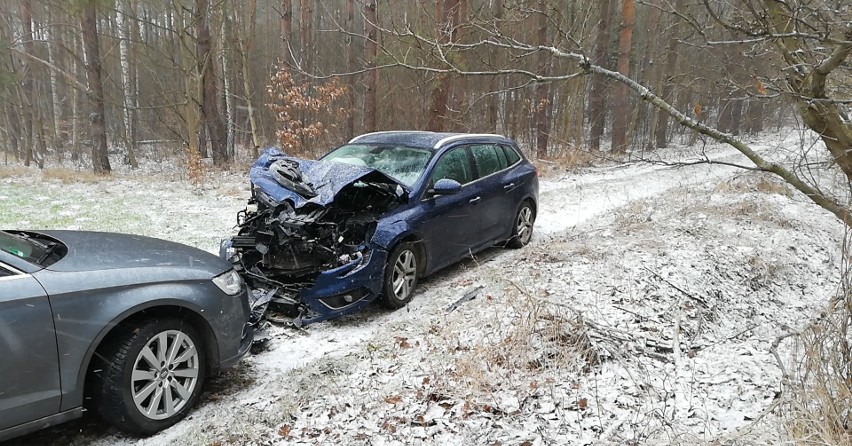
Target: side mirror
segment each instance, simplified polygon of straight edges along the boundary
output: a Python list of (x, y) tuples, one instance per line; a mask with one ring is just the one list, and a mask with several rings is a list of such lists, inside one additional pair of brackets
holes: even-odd
[(434, 186), (430, 191), (433, 195), (450, 195), (455, 194), (461, 191), (462, 185), (457, 181), (452, 179), (444, 178), (437, 181)]

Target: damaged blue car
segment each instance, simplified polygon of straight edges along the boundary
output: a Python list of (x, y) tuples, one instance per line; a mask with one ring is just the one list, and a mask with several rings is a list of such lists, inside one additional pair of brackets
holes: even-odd
[(265, 150), (250, 170), (252, 195), (245, 209), (238, 213), (238, 234), (223, 242), (221, 255), (232, 262), (253, 291), (253, 319), (259, 322), (270, 307), (299, 326), (356, 312), (378, 298), (386, 308), (402, 308), (412, 299), (418, 279), (501, 242), (516, 249), (530, 242), (537, 210), (538, 184), (536, 168), (528, 162), (513, 140), (498, 135), (395, 131), (360, 135), (316, 161), (291, 158), (273, 147)]

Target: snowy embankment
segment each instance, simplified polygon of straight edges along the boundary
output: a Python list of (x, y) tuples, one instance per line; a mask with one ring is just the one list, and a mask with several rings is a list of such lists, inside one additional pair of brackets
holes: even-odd
[[(650, 444), (725, 442), (779, 443), (784, 437), (775, 417), (762, 415), (779, 391), (780, 372), (770, 349), (777, 336), (804, 324), (836, 290), (842, 227), (833, 217), (767, 177), (719, 165), (697, 165), (675, 168), (645, 163), (557, 175), (543, 180), (536, 237), (530, 246), (518, 252), (494, 248), (422, 282), (416, 299), (406, 309), (390, 312), (374, 308), (344, 319), (313, 325), (302, 331), (279, 329), (267, 348), (214, 382), (202, 405), (183, 422), (149, 439), (127, 438), (90, 419), (41, 433), (24, 440), (84, 444), (456, 444)], [(123, 230), (169, 238), (212, 249), (229, 227), (247, 192), (240, 176), (231, 176), (196, 196), (181, 182), (119, 180), (82, 185), (16, 179), (0, 181), (0, 195), (14, 198), (29, 194), (13, 211), (27, 217), (28, 226)], [(669, 161), (688, 161), (698, 156), (681, 148), (661, 154)], [(729, 149), (710, 148), (713, 159), (739, 160)], [(474, 300), (453, 305), (470, 290), (479, 290)], [(39, 205), (59, 209), (46, 217), (37, 213)], [(21, 222), (8, 216), (0, 218), (4, 227)], [(769, 149), (782, 143), (775, 139), (757, 144)], [(114, 209), (110, 218), (101, 218), (105, 208)]]

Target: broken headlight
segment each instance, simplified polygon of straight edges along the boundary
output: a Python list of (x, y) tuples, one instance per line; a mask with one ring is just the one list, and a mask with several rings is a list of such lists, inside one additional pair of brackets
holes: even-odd
[(232, 296), (239, 294), (243, 288), (243, 281), (239, 274), (233, 269), (232, 269), (227, 272), (213, 278), (212, 281), (226, 294)]

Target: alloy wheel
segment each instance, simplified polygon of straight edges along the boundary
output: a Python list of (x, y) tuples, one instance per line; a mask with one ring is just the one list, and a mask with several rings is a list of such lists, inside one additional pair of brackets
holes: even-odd
[(416, 278), (416, 255), (410, 250), (404, 250), (398, 256), (393, 269), (392, 285), (395, 298), (402, 301), (407, 299), (412, 292)]
[(162, 420), (173, 416), (187, 404), (199, 382), (200, 358), (194, 342), (190, 337), (178, 330), (166, 330), (152, 337), (141, 350), (134, 363), (131, 378), (131, 393), (137, 410), (146, 417), (153, 420)]
[(516, 224), (516, 233), (520, 242), (525, 245), (530, 241), (533, 231), (534, 217), (532, 209), (528, 206), (524, 206), (519, 213)]

